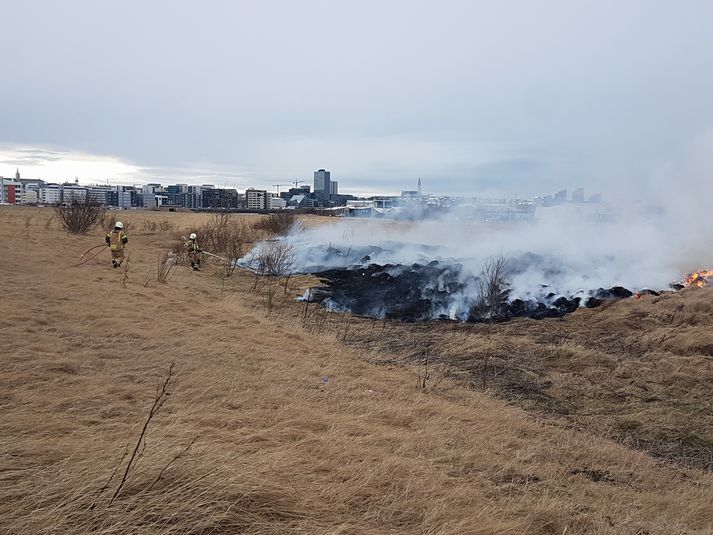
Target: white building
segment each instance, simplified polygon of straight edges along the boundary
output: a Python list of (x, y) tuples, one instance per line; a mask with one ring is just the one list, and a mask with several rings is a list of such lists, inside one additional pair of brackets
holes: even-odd
[(266, 190), (259, 190), (248, 188), (245, 193), (247, 208), (252, 209), (264, 210), (269, 209), (270, 205), (270, 197)]
[(46, 184), (41, 180), (36, 180), (38, 181), (24, 182), (25, 200), (27, 204), (38, 204), (40, 201), (40, 189)]
[(73, 185), (65, 185), (61, 187), (61, 195), (63, 203), (69, 203), (73, 201), (71, 200), (83, 201), (87, 198), (87, 188), (79, 186)]
[(132, 199), (130, 191), (126, 191), (120, 190), (118, 193), (117, 206), (124, 209), (131, 209), (131, 203)]
[(54, 184), (46, 184), (39, 189), (39, 202), (43, 204), (58, 204), (62, 202), (62, 190), (60, 185)]
[(98, 203), (103, 204), (109, 204), (108, 201), (112, 191), (112, 187), (102, 186), (97, 187), (91, 187), (87, 189), (87, 194), (90, 199)]
[(370, 217), (374, 214), (375, 208), (375, 202), (372, 200), (348, 200), (345, 207), (345, 215), (352, 217)]
[(272, 196), (269, 200), (269, 208), (273, 210), (276, 209), (285, 209), (287, 205), (287, 201), (284, 199), (280, 197), (276, 196)]

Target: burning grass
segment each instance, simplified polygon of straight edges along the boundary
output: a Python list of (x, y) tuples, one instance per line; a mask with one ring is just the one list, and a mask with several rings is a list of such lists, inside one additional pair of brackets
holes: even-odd
[(686, 286), (694, 286), (703, 287), (708, 285), (708, 279), (713, 278), (713, 270), (702, 270), (689, 274), (686, 278), (684, 284)]

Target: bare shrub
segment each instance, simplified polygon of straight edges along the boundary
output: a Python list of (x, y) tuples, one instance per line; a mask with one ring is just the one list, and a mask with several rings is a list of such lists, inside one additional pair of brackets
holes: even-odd
[[(113, 212), (105, 212), (102, 217), (101, 224), (102, 228), (107, 232), (108, 232), (114, 229), (117, 221), (118, 221), (116, 217)], [(132, 225), (130, 221), (122, 221), (124, 231), (127, 232), (131, 229)]]
[(272, 242), (259, 257), (263, 273), (267, 275), (279, 277), (286, 275), (292, 267), (294, 263), (294, 251), (292, 246), (283, 242)]
[(507, 299), (510, 292), (509, 286), (508, 269), (508, 260), (506, 256), (501, 253), (495, 255), (486, 259), (481, 268), (478, 284), (478, 297), (474, 306), (474, 310), (479, 317), (483, 319), (497, 319), (504, 315), (507, 305)]
[(157, 281), (161, 283), (167, 283), (171, 272), (173, 268), (176, 264), (176, 257), (174, 253), (169, 251), (170, 252), (165, 252), (157, 257)]
[(283, 211), (283, 212), (271, 214), (265, 217), (262, 217), (251, 226), (255, 229), (265, 231), (272, 235), (287, 235), (297, 223), (297, 218), (293, 212)]
[(231, 276), (237, 267), (237, 261), (245, 255), (249, 247), (256, 239), (256, 234), (252, 227), (239, 218), (235, 218), (232, 214), (224, 212), (212, 214), (208, 222), (200, 227), (186, 231), (180, 235), (181, 242), (177, 247), (183, 251), (183, 241), (187, 235), (193, 232), (197, 233), (199, 246), (206, 251), (223, 257), (227, 260), (225, 268), (225, 276)]
[(28, 215), (25, 219), (25, 249), (27, 250), (29, 245), (30, 233), (30, 228), (33, 217)]
[(274, 303), (275, 289), (274, 287), (270, 287), (267, 291), (266, 298), (265, 296), (266, 314), (269, 316), (272, 311), (274, 307)]
[(145, 232), (151, 233), (155, 233), (158, 231), (165, 232), (174, 230), (175, 225), (169, 221), (165, 220), (158, 221), (154, 221), (150, 219), (145, 219), (143, 222), (143, 228)]
[(101, 225), (104, 231), (108, 232), (114, 229), (117, 220), (114, 214), (110, 212), (105, 212), (102, 217)]
[(233, 223), (227, 230), (223, 248), (221, 251), (228, 261), (225, 267), (226, 271), (226, 276), (231, 276), (237, 267), (237, 261), (246, 254), (248, 247), (253, 241), (253, 231), (251, 227), (244, 223)]
[(94, 199), (88, 195), (83, 198), (77, 197), (72, 197), (69, 203), (62, 204), (55, 207), (56, 214), (60, 221), (64, 230), (73, 234), (85, 234), (92, 228), (101, 222), (105, 214), (105, 208)]
[(218, 213), (213, 213), (205, 224), (197, 228), (188, 230), (182, 233), (181, 239), (183, 239), (194, 231), (198, 236), (198, 241), (202, 248), (210, 251), (215, 254), (220, 254), (223, 250), (228, 239), (229, 229), (233, 221), (231, 214), (223, 211)]
[[(417, 388), (426, 391), (432, 391), (442, 382), (446, 375), (445, 370), (436, 376), (433, 375), (432, 366), (429, 369), (429, 365), (432, 365), (430, 352), (431, 352), (431, 348), (429, 344), (426, 347), (424, 359), (417, 371)], [(433, 380), (433, 384), (429, 386), (429, 381)]]
[(123, 264), (122, 283), (122, 287), (124, 287), (125, 288), (127, 283), (129, 279), (128, 272), (129, 272), (129, 268), (130, 256), (127, 256), (124, 263)]
[(283, 242), (269, 242), (257, 252), (251, 263), (254, 269), (255, 275), (252, 290), (258, 290), (260, 278), (265, 276), (278, 277), (287, 276), (285, 282), (286, 289), (290, 271), (294, 264), (294, 250), (292, 246)]

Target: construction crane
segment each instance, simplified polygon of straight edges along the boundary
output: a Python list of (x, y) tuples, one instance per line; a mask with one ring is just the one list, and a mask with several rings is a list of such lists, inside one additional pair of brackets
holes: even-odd
[(279, 197), (280, 192), (279, 189), (282, 186), (289, 186), (292, 184), (274, 184), (271, 186), (276, 187), (276, 192)]
[(299, 183), (304, 183), (307, 181), (301, 180), (294, 180), (293, 183), (295, 187), (296, 188), (297, 188)]

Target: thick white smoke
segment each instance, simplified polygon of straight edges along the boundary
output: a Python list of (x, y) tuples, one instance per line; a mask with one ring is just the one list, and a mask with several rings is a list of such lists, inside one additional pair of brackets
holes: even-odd
[[(622, 181), (621, 187), (609, 184), (608, 196), (613, 197), (617, 192), (625, 199), (613, 204), (567, 203), (556, 207), (538, 208), (532, 222), (482, 222), (447, 216), (439, 220), (405, 221), (361, 219), (319, 220), (307, 228), (292, 233), (283, 239), (295, 248), (295, 272), (313, 272), (329, 268), (345, 268), (356, 265), (366, 266), (371, 263), (408, 266), (414, 263), (424, 265), (433, 260), (457, 267), (458, 277), (463, 286), (451, 295), (445, 310), (433, 311), (452, 317), (464, 317), (477, 296), (478, 284), (474, 282), (487, 258), (501, 253), (510, 259), (511, 300), (519, 299), (550, 303), (554, 296), (585, 298), (600, 288), (624, 287), (633, 292), (645, 289), (666, 290), (671, 283), (681, 281), (688, 273), (701, 269), (713, 269), (713, 226), (709, 221), (713, 197), (713, 138), (713, 133), (699, 138), (686, 153), (641, 180)], [(429, 285), (438, 290), (444, 281), (433, 280)]]
[[(668, 289), (670, 283), (678, 281), (687, 273), (701, 267), (713, 266), (713, 243), (705, 239), (710, 233), (689, 226), (688, 221), (665, 211), (666, 207), (650, 207), (635, 202), (614, 207), (569, 204), (550, 208), (539, 208), (534, 221), (499, 223), (448, 218), (415, 222), (366, 219), (329, 220), (291, 234), (284, 239), (295, 248), (295, 272), (313, 272), (317, 270), (375, 263), (408, 265), (438, 260), (444, 263), (462, 265), (463, 280), (480, 273), (483, 261), (500, 252), (509, 258), (511, 274), (511, 299), (542, 299), (548, 294), (585, 297), (595, 289), (622, 286), (632, 291)], [(455, 308), (466, 306), (454, 301), (471, 300), (475, 295), (453, 295)], [(465, 294), (477, 292), (476, 284), (464, 289)]]

